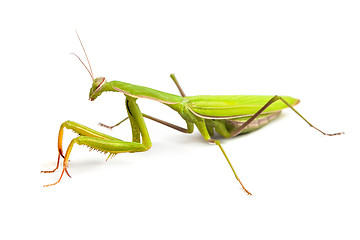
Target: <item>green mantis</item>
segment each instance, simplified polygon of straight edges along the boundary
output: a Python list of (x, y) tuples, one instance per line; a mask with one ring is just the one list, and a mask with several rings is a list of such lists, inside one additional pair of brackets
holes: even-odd
[[(214, 140), (212, 137), (215, 131), (223, 137), (228, 138), (256, 130), (265, 125), (278, 116), (283, 109), (287, 108), (291, 109), (311, 126), (323, 134), (329, 136), (343, 134), (341, 133), (327, 134), (315, 127), (293, 108), (300, 100), (287, 96), (268, 96), (246, 95), (208, 95), (186, 96), (179, 84), (174, 74), (169, 75), (179, 89), (180, 95), (176, 95), (141, 86), (131, 84), (119, 81), (108, 81), (103, 77), (94, 78), (90, 63), (86, 54), (84, 47), (79, 38), (87, 60), (89, 69), (75, 53), (75, 55), (85, 67), (92, 79), (92, 85), (89, 95), (89, 100), (93, 101), (99, 97), (103, 92), (118, 92), (125, 95), (125, 106), (127, 110), (128, 117), (122, 121), (129, 119), (131, 124), (132, 134), (132, 141), (125, 141), (102, 133), (75, 122), (71, 121), (67, 121), (61, 124), (58, 137), (58, 157), (56, 169), (49, 171), (42, 171), (45, 173), (55, 172), (59, 167), (61, 156), (63, 159), (62, 172), (57, 182), (43, 186), (51, 186), (59, 183), (65, 173), (70, 177), (67, 169), (70, 155), (74, 145), (84, 145), (90, 148), (106, 153), (109, 158), (119, 153), (130, 152), (141, 152), (149, 150), (152, 144), (150, 138), (144, 119), (145, 118), (155, 121), (179, 131), (186, 133), (192, 133), (195, 126), (204, 138), (206, 142), (217, 145), (220, 149), (228, 163), (235, 177), (240, 183), (242, 188), (247, 194), (252, 195), (244, 186), (237, 174), (223, 148), (219, 140)], [(187, 127), (183, 128), (142, 113), (136, 101), (140, 98), (148, 99), (159, 102), (175, 110), (186, 123)], [(63, 133), (65, 128), (70, 129), (79, 135), (71, 141), (65, 153), (63, 151), (62, 145)]]

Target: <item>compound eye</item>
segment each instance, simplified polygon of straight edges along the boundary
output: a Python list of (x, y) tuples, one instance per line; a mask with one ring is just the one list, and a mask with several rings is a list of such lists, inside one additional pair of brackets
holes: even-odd
[(101, 83), (105, 82), (105, 77), (97, 77), (94, 81), (95, 84), (103, 84)]
[(101, 88), (105, 83), (106, 82), (105, 77), (99, 77), (95, 79), (95, 84), (99, 84), (98, 85), (96, 88), (95, 92), (99, 90), (100, 88), (101, 90)]

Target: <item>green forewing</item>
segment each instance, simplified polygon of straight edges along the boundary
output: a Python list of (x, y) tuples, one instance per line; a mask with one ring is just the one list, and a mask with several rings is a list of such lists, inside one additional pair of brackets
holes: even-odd
[[(202, 115), (220, 117), (227, 117), (243, 115), (250, 115), (254, 114), (270, 100), (273, 96), (251, 95), (201, 95), (197, 96), (184, 97), (189, 100), (190, 104), (188, 105), (194, 112)], [(263, 113), (275, 112), (287, 108), (287, 106), (280, 99), (269, 106)], [(299, 100), (288, 96), (280, 96), (292, 106), (293, 106), (299, 103)]]

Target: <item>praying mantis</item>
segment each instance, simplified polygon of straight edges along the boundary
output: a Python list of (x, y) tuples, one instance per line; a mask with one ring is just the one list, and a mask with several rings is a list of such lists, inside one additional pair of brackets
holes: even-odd
[[(72, 121), (67, 121), (61, 124), (58, 136), (58, 158), (56, 168), (50, 171), (41, 171), (45, 173), (53, 173), (59, 168), (61, 156), (63, 158), (62, 171), (59, 179), (55, 183), (44, 185), (46, 187), (58, 184), (65, 173), (70, 177), (68, 166), (70, 155), (74, 145), (84, 145), (92, 149), (108, 154), (108, 158), (120, 153), (131, 152), (143, 152), (149, 150), (152, 144), (144, 119), (147, 118), (184, 133), (192, 133), (196, 127), (207, 143), (214, 144), (218, 146), (237, 180), (248, 195), (252, 195), (242, 183), (219, 141), (212, 138), (215, 131), (226, 139), (245, 133), (254, 131), (267, 124), (278, 116), (283, 109), (290, 108), (309, 125), (324, 135), (332, 136), (343, 134), (342, 132), (338, 133), (328, 134), (315, 127), (293, 108), (299, 103), (298, 99), (287, 96), (237, 95), (208, 95), (186, 96), (174, 74), (170, 75), (181, 95), (172, 94), (141, 86), (119, 81), (108, 81), (103, 77), (94, 78), (93, 72), (87, 54), (78, 34), (77, 35), (87, 60), (88, 68), (78, 55), (74, 54), (86, 69), (92, 80), (92, 84), (89, 95), (89, 100), (93, 101), (105, 92), (118, 92), (125, 95), (125, 105), (128, 117), (114, 126), (100, 125), (104, 127), (113, 128), (129, 118), (132, 132), (132, 141), (125, 141), (102, 133)], [(161, 103), (176, 111), (188, 126), (184, 128), (142, 113), (136, 101), (140, 98), (147, 99)], [(64, 155), (62, 148), (63, 133), (65, 128), (73, 131), (79, 135), (70, 142)]]

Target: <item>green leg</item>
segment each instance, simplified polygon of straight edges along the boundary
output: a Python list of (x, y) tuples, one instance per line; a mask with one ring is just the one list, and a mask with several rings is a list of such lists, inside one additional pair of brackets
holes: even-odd
[(185, 97), (186, 96), (180, 85), (177, 80), (174, 74), (170, 74), (170, 76), (174, 82), (178, 89), (182, 97)]
[(207, 142), (211, 143), (215, 143), (219, 147), (227, 161), (233, 172), (236, 178), (239, 182), (241, 184), (242, 188), (248, 195), (252, 195), (245, 187), (242, 183), (235, 170), (232, 165), (223, 148), (220, 143), (220, 141), (212, 139), (211, 138), (208, 131), (204, 120), (203, 119), (199, 119), (198, 122), (195, 123), (200, 132)]
[[(59, 183), (65, 171), (69, 175), (67, 170), (70, 154), (74, 145), (74, 144), (83, 145), (96, 150), (109, 154), (109, 157), (113, 156), (119, 153), (128, 152), (138, 152), (147, 151), (151, 146), (151, 142), (143, 117), (137, 104), (136, 103), (136, 99), (131, 97), (126, 97), (126, 104), (128, 113), (132, 128), (133, 136), (133, 142), (127, 142), (99, 132), (77, 123), (71, 121), (67, 121), (62, 124), (60, 128), (58, 140), (58, 147), (59, 153), (57, 166), (54, 170), (48, 171), (42, 171), (45, 173), (53, 172), (59, 167), (60, 156), (64, 157), (63, 168), (61, 175), (57, 182), (52, 184), (44, 185), (44, 187), (51, 186)], [(73, 139), (69, 145), (65, 154), (63, 155), (62, 146), (63, 132), (64, 128), (70, 129), (79, 134), (79, 137)]]
[[(187, 129), (183, 128), (178, 126), (162, 120), (143, 113), (142, 112), (143, 117), (145, 117), (149, 119), (164, 125), (179, 131), (185, 133), (192, 133), (193, 131), (193, 123), (187, 122)], [(184, 97), (186, 96), (179, 83), (176, 78), (174, 74), (170, 74), (170, 76), (173, 81), (177, 87), (182, 97)], [(128, 119), (128, 117), (126, 117), (118, 123), (114, 125), (111, 126), (103, 124), (104, 123), (99, 123), (100, 126), (105, 127), (111, 129), (118, 126), (122, 123)]]
[(222, 136), (226, 138), (229, 138), (230, 136), (230, 134), (226, 126), (225, 122), (219, 121), (215, 121), (214, 124), (216, 132), (220, 134)]

